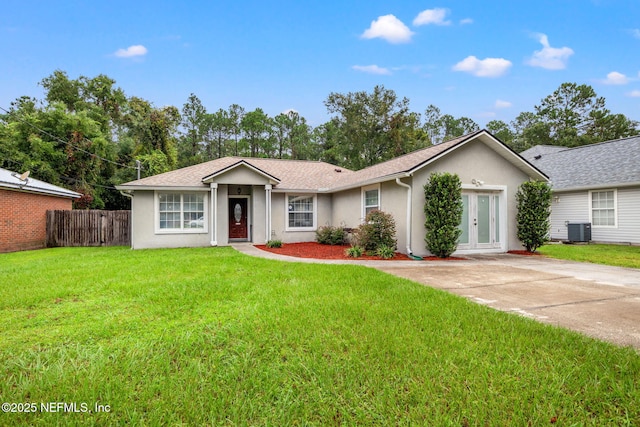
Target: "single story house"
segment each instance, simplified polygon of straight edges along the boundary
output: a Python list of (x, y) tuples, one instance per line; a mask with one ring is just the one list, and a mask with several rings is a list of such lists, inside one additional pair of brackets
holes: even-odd
[(0, 168), (0, 252), (8, 252), (44, 248), (46, 244), (46, 210), (72, 210), (72, 199), (80, 198), (81, 194), (35, 179), (28, 177), (28, 173), (20, 174)]
[(568, 240), (568, 225), (575, 223), (591, 223), (591, 240), (599, 242), (640, 244), (640, 136), (636, 136), (572, 148), (540, 145), (522, 152), (521, 156), (550, 177), (553, 193), (550, 237), (555, 240)]
[(458, 174), (462, 181), (464, 210), (461, 237), (457, 253), (500, 252), (523, 248), (516, 236), (516, 192), (520, 184), (527, 180), (548, 180), (545, 175), (484, 129), (474, 133), (416, 151), (358, 171), (353, 171), (323, 162), (234, 157), (227, 157), (126, 183), (116, 187), (132, 198), (132, 248), (186, 247), (226, 245), (239, 241), (262, 243), (274, 239), (290, 242), (314, 241), (317, 227), (325, 225), (357, 227), (369, 211), (379, 209), (392, 214), (396, 222), (398, 246), (400, 251), (421, 256), (429, 255), (425, 245), (424, 185), (432, 172), (449, 172)]

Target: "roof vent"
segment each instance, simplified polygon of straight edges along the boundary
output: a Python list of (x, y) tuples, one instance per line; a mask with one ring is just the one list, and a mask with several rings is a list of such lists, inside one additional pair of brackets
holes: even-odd
[(334, 172), (341, 173), (342, 171), (342, 169), (338, 168), (333, 169), (336, 171)]
[(534, 156), (535, 161), (536, 160), (539, 160), (542, 156), (541, 155), (538, 155)]

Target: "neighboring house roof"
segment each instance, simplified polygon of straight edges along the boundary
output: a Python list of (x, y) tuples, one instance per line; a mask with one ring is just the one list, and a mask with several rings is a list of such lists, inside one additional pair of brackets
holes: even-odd
[(0, 168), (0, 188), (15, 190), (26, 192), (42, 194), (70, 198), (80, 198), (82, 195), (76, 192), (29, 177), (24, 181), (20, 179), (20, 174), (4, 169)]
[(424, 148), (358, 171), (353, 171), (323, 162), (233, 157), (226, 157), (119, 185), (117, 189), (126, 190), (184, 187), (201, 187), (213, 177), (218, 176), (240, 165), (246, 166), (275, 181), (274, 191), (294, 190), (305, 191), (337, 191), (390, 180), (399, 177), (406, 176), (473, 140), (479, 140), (488, 145), (510, 162), (527, 174), (543, 180), (548, 179), (544, 174), (507, 147), (485, 130), (481, 130), (440, 144)]
[(550, 177), (553, 189), (557, 191), (562, 191), (593, 188), (601, 188), (634, 185), (640, 185), (640, 136), (626, 138), (572, 148), (562, 147), (536, 146), (520, 154), (523, 157)]

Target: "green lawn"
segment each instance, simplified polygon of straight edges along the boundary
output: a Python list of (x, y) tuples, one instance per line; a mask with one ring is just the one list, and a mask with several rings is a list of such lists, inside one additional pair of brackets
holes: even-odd
[[(228, 248), (131, 251), (125, 248), (63, 248), (0, 255), (0, 394), (2, 402), (36, 403), (38, 413), (0, 413), (0, 425), (454, 425), (547, 425), (557, 416), (557, 425), (640, 425), (640, 355), (632, 348), (619, 348), (578, 334), (484, 307), (458, 297), (357, 265), (290, 264), (248, 257)], [(95, 404), (109, 405), (109, 413), (42, 413), (41, 402), (67, 402), (93, 410)]]
[(569, 260), (594, 263), (633, 268), (640, 268), (640, 246), (616, 245), (598, 244), (580, 245), (553, 244), (546, 245), (538, 249), (538, 252), (550, 257)]

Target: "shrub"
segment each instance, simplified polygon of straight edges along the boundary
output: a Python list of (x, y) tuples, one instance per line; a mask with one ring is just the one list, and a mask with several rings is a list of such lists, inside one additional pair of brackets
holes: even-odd
[(270, 240), (266, 242), (266, 246), (269, 248), (278, 248), (282, 247), (283, 244), (281, 240)]
[(361, 256), (362, 256), (363, 252), (362, 248), (358, 246), (353, 246), (345, 250), (345, 254), (349, 257), (357, 258)]
[(396, 245), (396, 226), (392, 215), (379, 210), (375, 210), (367, 214), (364, 223), (359, 226), (354, 232), (354, 238), (356, 245), (361, 247), (366, 252), (376, 252), (380, 246), (387, 246), (395, 249)]
[(376, 254), (380, 257), (384, 259), (390, 259), (394, 257), (395, 253), (395, 248), (393, 247), (388, 246), (384, 245), (380, 245), (382, 246), (379, 246), (376, 252)]
[(520, 186), (516, 194), (517, 210), (516, 220), (517, 222), (517, 237), (529, 252), (533, 252), (549, 240), (548, 236), (550, 224), (549, 219), (551, 206), (552, 194), (550, 186), (546, 182), (532, 181), (527, 181)]
[(346, 233), (344, 227), (321, 226), (317, 229), (316, 234), (316, 241), (321, 244), (334, 245), (343, 245), (346, 240)]
[(433, 255), (443, 258), (449, 257), (456, 249), (461, 232), (460, 226), (463, 209), (461, 183), (460, 179), (456, 174), (444, 173), (431, 173), (428, 183), (424, 185), (425, 199), (424, 211), (426, 219), (425, 224), (426, 234), (425, 239), (426, 247)]

